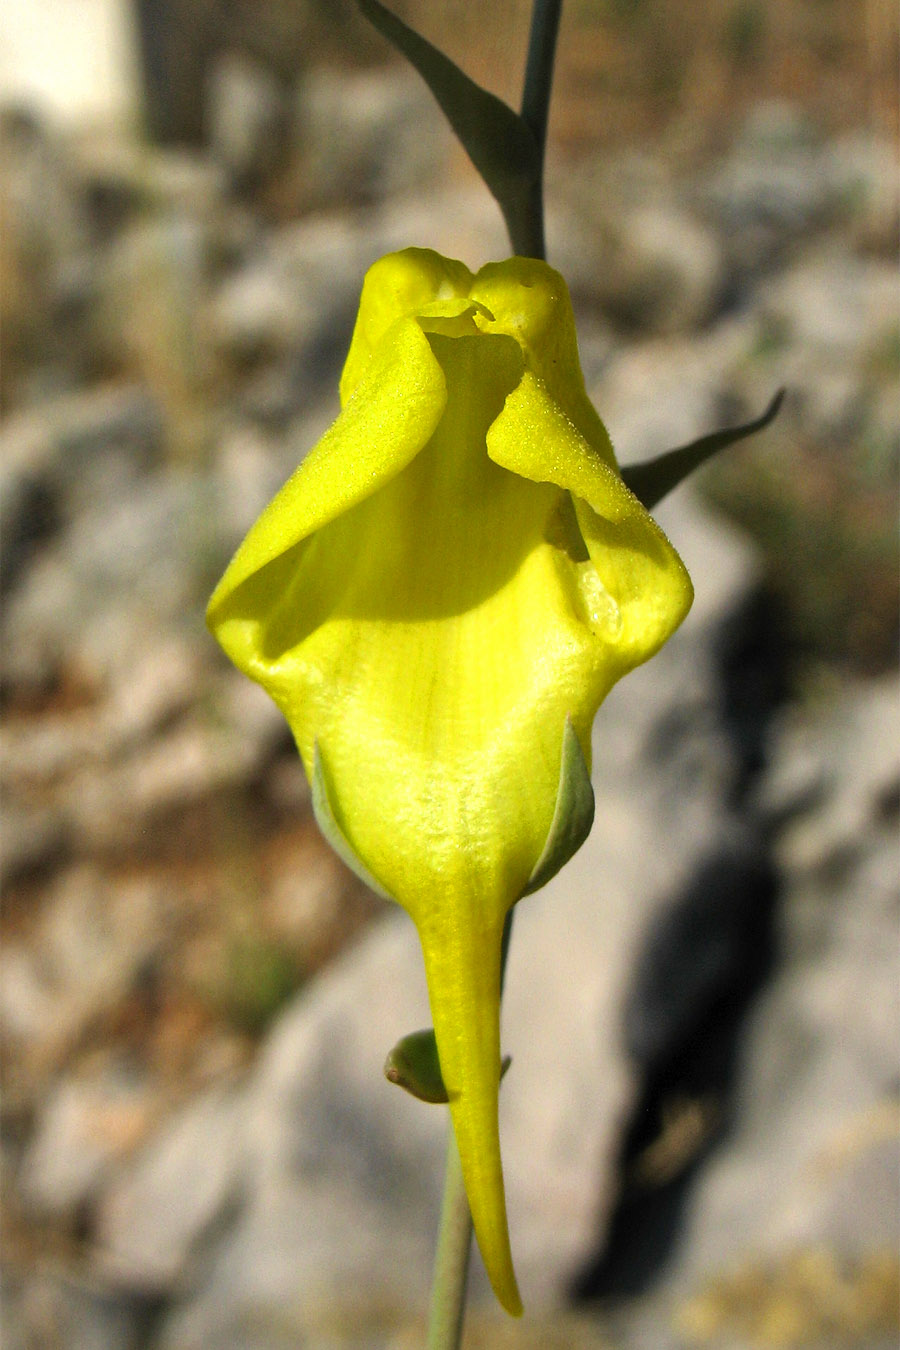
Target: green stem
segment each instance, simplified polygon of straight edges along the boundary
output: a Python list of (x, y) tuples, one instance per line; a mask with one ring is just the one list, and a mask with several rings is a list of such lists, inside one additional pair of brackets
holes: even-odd
[(506, 212), (506, 222), (513, 251), (516, 255), (544, 259), (546, 255), (544, 230), (543, 173), (552, 82), (557, 39), (563, 0), (534, 0), (521, 107), (521, 117), (531, 131), (538, 149), (538, 170), (517, 208)]
[[(514, 255), (545, 259), (543, 171), (554, 61), (563, 0), (534, 0), (524, 82), (521, 115), (534, 137), (539, 152), (538, 171), (517, 207), (504, 213)], [(472, 1236), (472, 1224), (452, 1122), (448, 1126), (444, 1189), (432, 1286), (427, 1350), (459, 1350), (462, 1340)], [(500, 990), (502, 994), (512, 928), (512, 909), (507, 914), (501, 949)]]
[(535, 0), (527, 55), (521, 111), (522, 117), (532, 132), (538, 145), (542, 162), (546, 144), (548, 117), (557, 39), (563, 0)]
[(470, 1254), (473, 1234), (471, 1219), (453, 1127), (451, 1122), (448, 1129), (444, 1187), (438, 1242), (435, 1256), (427, 1350), (454, 1350), (461, 1345), (466, 1298)]

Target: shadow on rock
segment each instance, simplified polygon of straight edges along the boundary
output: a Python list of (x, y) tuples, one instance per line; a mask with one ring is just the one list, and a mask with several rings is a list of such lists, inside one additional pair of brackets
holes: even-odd
[(627, 1052), (644, 1084), (623, 1139), (617, 1167), (622, 1186), (602, 1254), (582, 1269), (573, 1282), (572, 1293), (576, 1301), (637, 1295), (652, 1286), (678, 1241), (682, 1216), (693, 1182), (707, 1156), (729, 1131), (745, 1018), (776, 964), (775, 918), (779, 888), (777, 874), (764, 837), (750, 828), (738, 832), (704, 861), (649, 934), (638, 960), (624, 1010), (623, 1034)]

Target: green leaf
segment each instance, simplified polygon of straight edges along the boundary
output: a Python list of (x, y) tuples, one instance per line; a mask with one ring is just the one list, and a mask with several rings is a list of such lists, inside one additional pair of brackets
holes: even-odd
[(314, 763), (311, 781), (311, 793), (313, 810), (319, 829), (334, 851), (351, 871), (370, 889), (384, 899), (393, 899), (368, 870), (358, 857), (335, 819), (327, 786), (323, 761), (317, 741), (314, 748)]
[(594, 816), (594, 795), (589, 772), (579, 740), (571, 720), (567, 717), (564, 731), (559, 786), (554, 813), (546, 843), (522, 895), (531, 894), (542, 887), (559, 872), (586, 840), (590, 832)]
[(442, 52), (407, 25), (377, 0), (356, 0), (360, 11), (384, 37), (403, 53), (424, 79), (488, 188), (500, 205), (508, 221), (540, 180), (541, 170), (540, 147), (528, 126), (508, 105), (473, 81)]
[(651, 509), (692, 472), (721, 450), (763, 429), (771, 423), (780, 409), (785, 393), (781, 388), (774, 396), (765, 410), (758, 418), (739, 426), (719, 430), (644, 463), (625, 467), (621, 472), (623, 481), (647, 509)]
[[(387, 1079), (419, 1099), (431, 1104), (446, 1104), (449, 1099), (441, 1072), (434, 1030), (428, 1028), (407, 1035), (397, 1042), (386, 1058), (384, 1072)], [(510, 1066), (511, 1056), (504, 1056), (501, 1065), (501, 1080)]]

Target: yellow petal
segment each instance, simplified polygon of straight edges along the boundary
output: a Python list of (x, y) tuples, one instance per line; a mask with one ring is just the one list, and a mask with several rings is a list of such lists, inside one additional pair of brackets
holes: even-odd
[(492, 320), (478, 324), (484, 332), (510, 334), (521, 344), (527, 369), (538, 378), (552, 401), (565, 412), (565, 417), (591, 446), (593, 451), (615, 469), (616, 461), (606, 428), (587, 396), (580, 364), (574, 318), (568, 288), (561, 274), (539, 260), (516, 257), (501, 263), (488, 264), (479, 271), (472, 284), (471, 297), (490, 312)]
[(209, 602), (206, 621), (234, 662), (255, 678), (255, 655), (259, 615), (268, 612), (282, 591), (300, 554), (296, 548), (323, 526), (377, 491), (404, 468), (425, 445), (439, 421), (446, 403), (446, 386), (443, 373), (419, 324), (413, 319), (400, 320), (386, 336), (360, 387), (336, 420), (254, 524), (232, 560)]
[(364, 280), (357, 319), (340, 383), (341, 400), (344, 405), (353, 393), (372, 357), (380, 348), (387, 333), (397, 320), (421, 314), (426, 307), (437, 302), (468, 297), (472, 276), (463, 263), (443, 257), (432, 250), (410, 248), (381, 258), (370, 267)]
[(585, 621), (605, 644), (609, 685), (655, 653), (685, 617), (694, 595), (686, 569), (660, 528), (600, 452), (581, 435), (535, 374), (527, 370), (487, 435), (487, 448), (491, 458), (513, 472), (543, 483), (551, 482), (571, 492), (579, 533), (589, 555), (578, 567), (577, 600)]

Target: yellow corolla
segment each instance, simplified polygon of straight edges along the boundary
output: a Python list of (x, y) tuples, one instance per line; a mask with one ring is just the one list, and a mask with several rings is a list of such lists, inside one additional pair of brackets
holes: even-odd
[(506, 912), (532, 885), (547, 878), (548, 840), (566, 832), (566, 762), (589, 763), (591, 724), (599, 704), (616, 680), (656, 651), (685, 616), (693, 596), (688, 575), (666, 538), (620, 478), (607, 432), (585, 394), (567, 288), (561, 276), (543, 262), (519, 258), (485, 266), (474, 277), (464, 265), (425, 250), (411, 249), (382, 258), (368, 272), (341, 386), (342, 413), (249, 531), (209, 603), (208, 624), (234, 664), (269, 691), (291, 726), (331, 836), (366, 877), (407, 909), (420, 934), (442, 1074), (447, 1090), (477, 1239), (494, 1291), (509, 1312), (522, 1310), (510, 1254), (498, 1134), (500, 947)]

